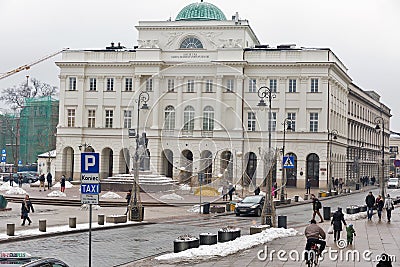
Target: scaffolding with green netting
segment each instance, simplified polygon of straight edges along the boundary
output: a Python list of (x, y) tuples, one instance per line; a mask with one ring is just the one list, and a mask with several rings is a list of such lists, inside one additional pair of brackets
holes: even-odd
[(56, 145), (56, 127), (58, 123), (59, 101), (49, 96), (43, 96), (45, 97), (32, 98), (28, 98), (25, 100), (25, 104), (21, 111), (20, 116), (20, 158), (23, 164), (27, 164), (36, 163), (38, 155), (55, 149)]

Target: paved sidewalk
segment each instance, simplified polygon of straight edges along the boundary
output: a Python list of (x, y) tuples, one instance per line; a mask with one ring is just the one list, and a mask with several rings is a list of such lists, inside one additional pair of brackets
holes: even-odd
[[(395, 257), (396, 261), (392, 266), (400, 266), (400, 206), (393, 211), (392, 222), (388, 223), (384, 214), (384, 218), (380, 223), (376, 214), (371, 222), (366, 219), (346, 222), (353, 224), (357, 234), (353, 244), (341, 249), (333, 240), (333, 234), (327, 234), (327, 245), (323, 260), (320, 262), (320, 266), (338, 266), (342, 267), (359, 266), (365, 267), (376, 266), (377, 262), (375, 258), (383, 252)], [(305, 266), (305, 261), (301, 260), (301, 255), (305, 246), (305, 238), (303, 234), (305, 227), (295, 229), (299, 231), (300, 235), (293, 237), (278, 239), (264, 245), (258, 246), (226, 257), (209, 260), (202, 262), (188, 262), (177, 264), (169, 264), (161, 263), (153, 258), (150, 258), (124, 265), (123, 267), (138, 267), (157, 266), (161, 267), (184, 266), (219, 267), (247, 267), (270, 266), (274, 267), (301, 266)], [(329, 227), (330, 222), (323, 222), (320, 226), (327, 231)], [(277, 252), (286, 254), (279, 254), (286, 260), (279, 260)], [(347, 235), (344, 230), (341, 235), (343, 240)], [(294, 260), (298, 254), (300, 256), (300, 260)], [(256, 256), (260, 253), (261, 259)], [(355, 256), (359, 254), (359, 259)]]

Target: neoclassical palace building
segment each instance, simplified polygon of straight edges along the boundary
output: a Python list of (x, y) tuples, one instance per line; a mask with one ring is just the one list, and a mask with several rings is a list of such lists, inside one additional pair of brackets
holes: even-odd
[[(287, 186), (304, 188), (306, 178), (310, 179), (313, 187), (327, 188), (329, 177), (342, 178), (349, 183), (356, 182), (360, 176), (378, 176), (383, 144), (387, 162), (389, 149), (390, 109), (381, 103), (379, 94), (358, 87), (347, 73), (347, 68), (330, 48), (301, 48), (291, 44), (274, 47), (260, 43), (248, 20), (242, 20), (237, 13), (228, 19), (217, 6), (204, 2), (197, 2), (184, 7), (174, 20), (158, 21), (140, 21), (136, 27), (138, 34), (137, 47), (127, 48), (118, 43), (100, 50), (70, 50), (63, 52), (61, 60), (56, 63), (60, 69), (60, 114), (57, 132), (57, 174), (80, 179), (80, 147), (100, 153), (100, 178), (131, 172), (136, 143), (135, 138), (129, 138), (129, 132), (146, 133), (148, 140), (149, 167), (152, 172), (183, 181), (196, 177), (198, 173), (205, 173), (206, 183), (222, 178), (234, 183), (260, 184), (266, 173), (271, 159), (265, 156), (270, 147), (275, 152), (277, 164), (273, 165), (273, 179), (280, 184), (282, 179), (282, 154), (293, 156), (293, 167), (285, 172)], [(384, 134), (376, 131), (377, 118), (383, 118)], [(265, 106), (259, 106), (260, 99), (266, 102)], [(271, 94), (260, 94), (267, 89)], [(141, 109), (144, 103), (149, 109)]]

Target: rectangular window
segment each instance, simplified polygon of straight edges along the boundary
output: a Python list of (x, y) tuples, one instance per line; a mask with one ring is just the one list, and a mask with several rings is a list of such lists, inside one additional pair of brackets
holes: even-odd
[(269, 131), (276, 131), (276, 123), (277, 113), (275, 112), (271, 112), (271, 117), (269, 119), (268, 128), (269, 126)]
[(187, 92), (194, 92), (194, 80), (188, 80), (187, 83)]
[(174, 79), (168, 79), (168, 81), (167, 88), (168, 92), (173, 92), (175, 87), (174, 83)]
[(75, 117), (76, 119), (75, 113), (75, 109), (68, 109), (67, 112), (67, 121), (68, 127), (75, 127)]
[(289, 79), (289, 92), (292, 93), (296, 92), (297, 88), (297, 81), (294, 79)]
[(288, 123), (288, 127), (290, 126), (291, 131), (295, 131), (296, 127), (296, 113), (288, 113), (287, 116), (288, 120), (289, 119)]
[(95, 128), (95, 110), (88, 110), (88, 127), (91, 128)]
[(256, 125), (256, 117), (254, 112), (248, 112), (248, 125), (247, 130), (250, 131), (255, 131)]
[(114, 89), (114, 78), (107, 78), (107, 91), (113, 91)]
[(75, 91), (76, 89), (76, 84), (77, 80), (76, 82), (76, 77), (69, 77), (69, 90), (71, 91)]
[(312, 112), (311, 114), (310, 112), (310, 132), (318, 132), (318, 113), (316, 113)]
[(124, 128), (131, 128), (132, 124), (132, 111), (130, 110), (124, 110)]
[(318, 79), (314, 78), (312, 78), (311, 81), (311, 92), (314, 93), (318, 92), (318, 84), (319, 86), (318, 82)]
[(113, 126), (113, 110), (105, 110), (105, 128), (112, 128)]
[(153, 80), (152, 78), (148, 78), (146, 81), (146, 91), (148, 92), (152, 92), (153, 90)]
[(96, 91), (97, 89), (97, 79), (95, 78), (90, 78), (89, 81), (89, 90), (92, 91)]
[(250, 79), (249, 80), (249, 92), (257, 92), (257, 90), (256, 79), (252, 78)]
[(270, 79), (269, 87), (271, 91), (271, 92), (276, 93), (277, 91), (277, 80), (275, 79)]
[(227, 82), (227, 91), (232, 92), (234, 91), (234, 79), (228, 79)]
[(207, 80), (206, 83), (206, 92), (212, 92), (213, 90), (213, 80)]
[(133, 91), (133, 82), (132, 78), (125, 78), (125, 91)]

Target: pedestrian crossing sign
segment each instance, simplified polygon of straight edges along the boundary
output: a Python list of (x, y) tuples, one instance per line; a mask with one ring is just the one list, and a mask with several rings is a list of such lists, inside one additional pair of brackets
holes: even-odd
[(292, 156), (284, 156), (283, 159), (283, 168), (294, 168), (294, 157)]

